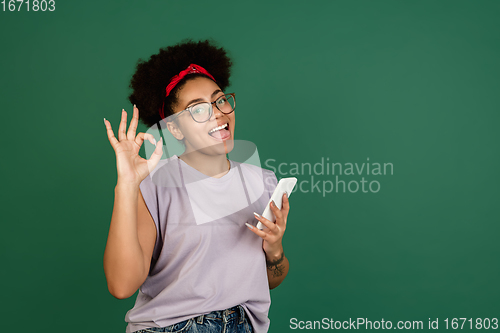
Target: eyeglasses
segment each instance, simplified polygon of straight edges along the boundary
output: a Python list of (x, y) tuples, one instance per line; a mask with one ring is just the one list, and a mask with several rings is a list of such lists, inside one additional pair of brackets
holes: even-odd
[(174, 121), (181, 113), (185, 111), (189, 111), (194, 121), (201, 123), (208, 121), (211, 117), (213, 113), (213, 109), (212, 104), (215, 104), (218, 110), (225, 114), (229, 114), (233, 112), (235, 108), (235, 93), (231, 93), (220, 96), (215, 102), (203, 102), (195, 104), (177, 113), (170, 121)]

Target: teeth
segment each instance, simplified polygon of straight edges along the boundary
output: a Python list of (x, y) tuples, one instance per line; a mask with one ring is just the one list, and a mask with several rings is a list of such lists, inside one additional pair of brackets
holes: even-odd
[(227, 122), (226, 124), (219, 126), (209, 131), (208, 134), (209, 134), (218, 130), (220, 130), (228, 126)]

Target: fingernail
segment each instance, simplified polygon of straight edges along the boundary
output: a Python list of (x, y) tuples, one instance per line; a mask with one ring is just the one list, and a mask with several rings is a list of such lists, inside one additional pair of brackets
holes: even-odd
[(286, 191), (284, 194), (284, 195), (287, 199), (288, 197), (288, 195)]
[(106, 119), (104, 117), (104, 124), (106, 124), (105, 121)]
[(157, 143), (155, 139), (153, 138), (154, 145), (158, 144)]
[(253, 229), (254, 227), (248, 223), (245, 223), (245, 224), (248, 228)]
[(272, 199), (272, 202), (271, 202), (274, 207), (276, 207), (276, 205), (274, 201)]
[(261, 215), (260, 215), (255, 212), (253, 213), (256, 217), (261, 218)]
[(134, 104), (134, 108), (136, 108), (136, 104)]

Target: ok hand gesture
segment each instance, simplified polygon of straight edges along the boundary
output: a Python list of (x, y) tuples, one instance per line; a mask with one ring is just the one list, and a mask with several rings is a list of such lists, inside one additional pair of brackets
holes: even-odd
[[(118, 183), (134, 184), (138, 186), (142, 181), (156, 166), (160, 160), (162, 155), (162, 139), (157, 143), (152, 134), (140, 132), (135, 136), (139, 118), (139, 113), (138, 109), (134, 104), (133, 116), (128, 130), (126, 133), (127, 119), (127, 112), (122, 109), (122, 116), (118, 131), (118, 139), (115, 137), (109, 121), (104, 118), (104, 121), (107, 131), (108, 138), (114, 150), (116, 155), (118, 178)], [(139, 156), (139, 151), (145, 139), (152, 143), (156, 147), (149, 160), (147, 160)]]

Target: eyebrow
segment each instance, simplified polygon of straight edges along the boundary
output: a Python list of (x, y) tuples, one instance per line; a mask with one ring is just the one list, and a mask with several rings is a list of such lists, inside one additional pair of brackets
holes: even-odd
[[(197, 98), (192, 100), (187, 103), (185, 108), (186, 108), (190, 105), (197, 102), (204, 102), (206, 101), (201, 98)], [(216, 96), (219, 93), (223, 91), (219, 89), (216, 89), (212, 94), (211, 96), (212, 98)]]

